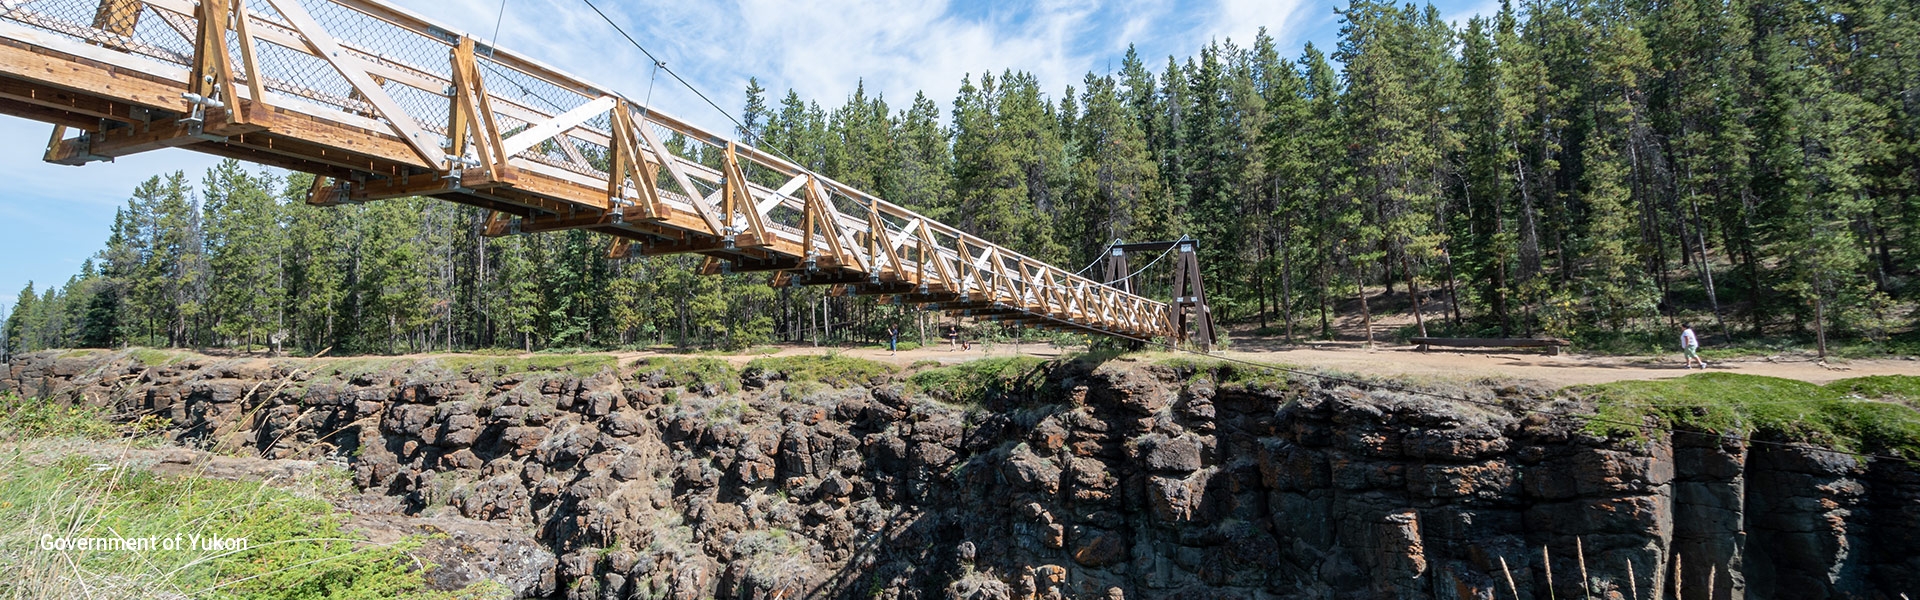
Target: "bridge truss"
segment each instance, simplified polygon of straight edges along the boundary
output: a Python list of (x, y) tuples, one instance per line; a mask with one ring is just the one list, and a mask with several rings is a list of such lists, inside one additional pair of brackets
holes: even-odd
[(701, 253), (705, 272), (770, 272), (772, 285), (833, 285), (836, 292), (868, 295), (986, 319), (1134, 339), (1183, 338), (1166, 305), (1062, 270), (797, 166), (773, 154), (713, 133), (606, 89), (390, 6), (365, 0), (0, 0), (0, 112), (56, 124), (45, 160), (73, 166), (163, 148), (180, 148), (316, 174), (309, 203), (327, 205), (420, 195), (489, 209), (488, 235), (585, 229), (612, 236), (609, 257)]

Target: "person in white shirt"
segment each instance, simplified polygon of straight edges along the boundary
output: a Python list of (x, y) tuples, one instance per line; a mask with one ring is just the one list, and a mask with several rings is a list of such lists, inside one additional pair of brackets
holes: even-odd
[(1681, 334), (1681, 344), (1686, 363), (1684, 368), (1691, 369), (1696, 362), (1703, 371), (1706, 366), (1704, 362), (1698, 355), (1699, 340), (1690, 324), (1683, 324), (1683, 330)]

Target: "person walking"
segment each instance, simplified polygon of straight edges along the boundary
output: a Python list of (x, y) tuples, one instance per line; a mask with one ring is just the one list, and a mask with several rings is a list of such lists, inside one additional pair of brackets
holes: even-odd
[(891, 356), (897, 354), (897, 346), (899, 334), (898, 326), (891, 326), (888, 328), (889, 340), (889, 350)]
[(950, 347), (950, 352), (959, 350), (959, 334), (957, 326), (950, 324), (946, 333), (946, 337), (949, 339)]
[(1682, 323), (1683, 329), (1681, 333), (1681, 345), (1686, 363), (1684, 368), (1692, 369), (1694, 364), (1698, 364), (1703, 371), (1706, 366), (1704, 362), (1698, 355), (1699, 340), (1690, 324)]

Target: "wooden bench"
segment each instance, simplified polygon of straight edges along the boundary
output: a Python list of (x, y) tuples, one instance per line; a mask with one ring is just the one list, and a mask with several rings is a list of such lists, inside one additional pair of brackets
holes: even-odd
[(1515, 347), (1522, 348), (1545, 348), (1548, 355), (1559, 355), (1562, 347), (1570, 346), (1569, 340), (1553, 338), (1451, 338), (1415, 337), (1410, 340), (1419, 350), (1426, 351), (1429, 346), (1479, 348)]

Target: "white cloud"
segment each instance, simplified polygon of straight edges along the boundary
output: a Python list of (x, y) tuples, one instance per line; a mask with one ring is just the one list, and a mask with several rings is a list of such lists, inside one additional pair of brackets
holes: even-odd
[(1251, 47), (1256, 35), (1262, 27), (1277, 38), (1288, 33), (1294, 21), (1302, 17), (1308, 3), (1303, 0), (1220, 0), (1211, 26), (1213, 37), (1229, 38), (1242, 48)]
[[(676, 0), (599, 1), (594, 2), (649, 50), (728, 111), (738, 112), (748, 77), (758, 77), (775, 101), (789, 88), (827, 107), (837, 106), (860, 85), (902, 108), (920, 91), (947, 107), (964, 75), (1013, 69), (1034, 72), (1050, 95), (1079, 84), (1083, 73), (1114, 70), (1130, 42), (1156, 70), (1168, 54), (1185, 57), (1209, 41), (1230, 38), (1247, 47), (1263, 25), (1286, 47), (1298, 45), (1298, 29), (1317, 0), (1219, 0), (1207, 7), (1177, 0), (1037, 0), (1021, 3), (972, 4), (964, 0), (731, 0), (711, 2)], [(643, 100), (651, 83), (654, 107), (720, 131), (730, 131), (730, 121), (663, 74), (653, 81), (648, 61), (579, 0), (508, 0), (499, 45)], [(487, 37), (501, 5), (493, 0), (399, 0), (424, 16)]]

